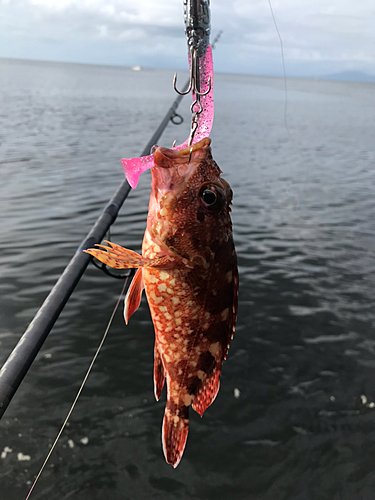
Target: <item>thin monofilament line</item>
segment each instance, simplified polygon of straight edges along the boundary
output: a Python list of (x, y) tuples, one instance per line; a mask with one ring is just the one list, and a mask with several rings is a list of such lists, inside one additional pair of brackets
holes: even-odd
[(127, 282), (129, 278), (127, 277), (124, 282), (124, 284), (107, 326), (100, 343), (97, 349), (86, 373), (82, 383), (73, 402), (69, 411), (65, 419), (55, 440), (52, 445), (50, 450), (32, 485), (25, 500), (29, 499), (34, 488), (42, 473), (60, 438), (73, 411), (83, 389), (91, 371), (97, 358), (104, 343), (116, 312), (124, 292)]
[(268, 0), (269, 7), (278, 37), (279, 39), (281, 55), (283, 71), (284, 87), (285, 91), (284, 110), (284, 123), (289, 137), (293, 143), (295, 142), (291, 136), (287, 120), (288, 96), (288, 92), (287, 81), (285, 61), (284, 52), (284, 48), (282, 39), (276, 20), (272, 7), (271, 0)]
[[(302, 153), (298, 145), (292, 135), (289, 126), (287, 117), (288, 103), (288, 93), (287, 78), (285, 61), (284, 52), (284, 47), (283, 42), (276, 20), (272, 7), (271, 0), (268, 0), (268, 2), (274, 25), (279, 39), (281, 55), (283, 71), (284, 87), (285, 96), (284, 105), (284, 123), (289, 139), (298, 153), (304, 164), (306, 159)], [(304, 184), (302, 190), (302, 192), (304, 188)], [(306, 168), (307, 171), (307, 165)]]

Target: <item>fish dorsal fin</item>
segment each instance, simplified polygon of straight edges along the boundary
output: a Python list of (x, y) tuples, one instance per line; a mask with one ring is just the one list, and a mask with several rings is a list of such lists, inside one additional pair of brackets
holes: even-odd
[(124, 309), (124, 316), (126, 324), (128, 324), (128, 322), (133, 313), (137, 310), (141, 302), (141, 298), (144, 285), (142, 275), (142, 268), (139, 268), (135, 274), (129, 288), (125, 298)]
[(198, 394), (193, 398), (193, 402), (192, 407), (201, 417), (207, 408), (212, 404), (216, 397), (219, 390), (220, 384), (220, 365), (214, 371), (205, 381), (202, 386)]

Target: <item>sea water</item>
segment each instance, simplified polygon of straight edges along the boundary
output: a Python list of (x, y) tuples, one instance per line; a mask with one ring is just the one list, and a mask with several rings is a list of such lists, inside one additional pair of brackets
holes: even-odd
[[(287, 95), (283, 79), (241, 75), (215, 74), (215, 118), (212, 136), (213, 154), (234, 192), (233, 222), (240, 274), (239, 314), (236, 332), (222, 372), (220, 393), (202, 419), (191, 411), (190, 431), (183, 459), (176, 470), (165, 463), (160, 442), (165, 395), (158, 404), (153, 397), (153, 328), (145, 299), (126, 328), (120, 310), (71, 419), (32, 496), (36, 499), (119, 500), (148, 499), (373, 500), (375, 488), (375, 195), (375, 84), (287, 79)], [(4, 362), (83, 239), (122, 180), (121, 158), (138, 156), (174, 100), (173, 71), (53, 63), (0, 60), (0, 362)], [(0, 423), (0, 498), (14, 500), (24, 498), (66, 415), (101, 338), (123, 284), (89, 266)], [(113, 241), (139, 252), (146, 221), (151, 176), (147, 172), (129, 197), (110, 233)], [(159, 143), (167, 147), (185, 140), (189, 132), (189, 98), (184, 98), (178, 111), (186, 121), (178, 127), (170, 124)]]

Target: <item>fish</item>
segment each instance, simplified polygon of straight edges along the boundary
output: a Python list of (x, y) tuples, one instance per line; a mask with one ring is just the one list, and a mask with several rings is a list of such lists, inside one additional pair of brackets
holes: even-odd
[(189, 425), (189, 410), (190, 406), (201, 416), (214, 401), (219, 390), (222, 364), (227, 355), (230, 342), (233, 337), (237, 315), (239, 279), (230, 213), (233, 193), (229, 185), (221, 176), (222, 172), (212, 156), (210, 138), (206, 137), (196, 144), (183, 150), (156, 147), (154, 154), (154, 165), (151, 169), (152, 182), (146, 228), (142, 245), (142, 255), (109, 241), (86, 252), (108, 265), (117, 269), (138, 268), (126, 295), (124, 313), (126, 324), (139, 306), (143, 289), (145, 290), (155, 331), (154, 358), (154, 389), (156, 400), (159, 400), (165, 381), (167, 386), (167, 397), (162, 430), (162, 443), (166, 461), (174, 467), (179, 464), (185, 448)]

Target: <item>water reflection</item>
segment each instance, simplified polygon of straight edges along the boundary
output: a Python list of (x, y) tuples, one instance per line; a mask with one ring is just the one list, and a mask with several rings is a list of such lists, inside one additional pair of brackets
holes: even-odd
[[(290, 142), (284, 124), (283, 82), (278, 79), (217, 75), (215, 87), (216, 116), (212, 137), (213, 154), (234, 190), (233, 222), (240, 269), (240, 307), (236, 334), (223, 367), (221, 393), (202, 419), (193, 414), (185, 456), (176, 471), (164, 463), (159, 436), (165, 403), (153, 401), (153, 329), (145, 301), (125, 329), (120, 311), (80, 400), (34, 495), (35, 499), (167, 498), (238, 499), (371, 498), (375, 479), (372, 469), (375, 396), (373, 370), (375, 365), (374, 302), (374, 231), (375, 199), (373, 195), (374, 130), (367, 118), (375, 111), (372, 87), (332, 82), (290, 81), (288, 124), (298, 149)], [(119, 157), (138, 155), (174, 97), (169, 72), (69, 65), (1, 62), (6, 68), (0, 90), (7, 103), (0, 118), (3, 130), (9, 131), (0, 146), (1, 273), (0, 294), (0, 358), (3, 362), (122, 178)], [(1, 444), (13, 450), (2, 461), (2, 492), (8, 500), (25, 497), (27, 485), (40, 466), (68, 410), (101, 337), (123, 284), (89, 268), (0, 424)], [(126, 203), (112, 231), (112, 240), (139, 251), (148, 203), (150, 176), (146, 173)], [(163, 138), (163, 146), (186, 139), (186, 129), (169, 126)], [(18, 452), (31, 459), (19, 461)], [(188, 105), (180, 111), (188, 116)]]

